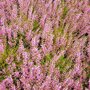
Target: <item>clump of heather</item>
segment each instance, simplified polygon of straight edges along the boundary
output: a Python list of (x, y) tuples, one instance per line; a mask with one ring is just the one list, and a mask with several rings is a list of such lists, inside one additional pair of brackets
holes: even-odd
[(88, 0), (0, 0), (0, 90), (90, 90), (90, 1)]

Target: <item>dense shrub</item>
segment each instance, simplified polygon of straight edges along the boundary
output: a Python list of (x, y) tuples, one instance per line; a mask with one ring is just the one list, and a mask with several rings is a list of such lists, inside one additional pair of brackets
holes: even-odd
[(0, 0), (0, 90), (90, 90), (90, 1), (88, 0)]

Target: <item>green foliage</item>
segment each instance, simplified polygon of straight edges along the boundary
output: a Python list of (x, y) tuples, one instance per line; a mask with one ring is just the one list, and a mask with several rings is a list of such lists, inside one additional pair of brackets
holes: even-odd
[(11, 55), (16, 56), (16, 52), (18, 48), (18, 45), (15, 46), (11, 48), (8, 43), (6, 43), (6, 47), (3, 54), (1, 55), (0, 60), (0, 70), (4, 69), (2, 68), (7, 68), (8, 64), (7, 65), (6, 60), (8, 57), (9, 56)]
[(64, 28), (64, 26), (62, 25), (58, 28), (58, 32), (60, 32), (60, 34), (63, 34)]
[(1, 75), (3, 76), (0, 76), (0, 82), (4, 80), (5, 79), (5, 75)]
[(1, 55), (0, 60), (0, 70), (2, 70), (2, 68), (7, 67), (8, 63), (7, 65), (6, 60), (10, 51), (9, 52), (9, 47), (10, 46), (6, 45), (6, 48), (3, 54)]
[(35, 20), (33, 24), (33, 30), (34, 32), (38, 29), (40, 25), (39, 25), (38, 21)]
[(85, 68), (84, 68), (86, 75), (86, 77), (82, 85), (84, 89), (85, 90), (85, 87), (88, 87), (88, 81), (90, 78), (90, 70), (89, 66)]
[(87, 75), (87, 76), (90, 80), (90, 71)]
[(55, 44), (57, 37), (59, 37), (63, 35), (64, 31), (64, 26), (62, 24), (61, 26), (53, 31), (54, 37), (55, 38), (53, 39)]
[(14, 85), (17, 85), (18, 78), (17, 77), (13, 77), (13, 81)]
[(8, 65), (4, 59), (2, 62), (0, 58), (0, 70), (2, 70), (2, 69), (7, 67)]
[(23, 22), (27, 21), (28, 20), (27, 15), (26, 15), (23, 13), (21, 14)]
[(18, 71), (21, 69), (21, 65), (24, 63), (20, 60), (19, 62), (17, 59), (13, 59), (15, 60), (13, 61), (16, 65), (15, 71), (19, 70)]
[(65, 0), (61, 0), (61, 2), (63, 10), (62, 15), (62, 19), (64, 19), (68, 11), (68, 7), (66, 5)]
[(30, 44), (28, 43), (26, 39), (25, 32), (24, 33), (18, 32), (18, 38), (16, 40), (17, 44), (16, 42), (16, 46), (19, 45), (19, 39), (22, 39), (24, 47), (25, 48), (29, 49), (30, 48)]
[(6, 60), (10, 54), (11, 55), (16, 56), (16, 52), (18, 47), (14, 47), (10, 49), (5, 49), (4, 53), (2, 55), (0, 58), (0, 69), (6, 68), (8, 65), (6, 62)]
[(57, 66), (55, 67), (59, 69), (61, 73), (67, 72), (70, 68), (72, 65), (72, 61), (67, 58), (63, 56), (61, 56), (58, 61), (57, 61), (55, 66)]
[(49, 63), (52, 58), (53, 57), (51, 53), (49, 54), (47, 54), (43, 59), (41, 62), (42, 65), (45, 65), (48, 61)]
[(68, 10), (68, 9), (65, 5), (63, 9), (62, 19), (64, 19), (67, 14)]
[(89, 70), (90, 65), (84, 69), (87, 75), (87, 78), (90, 78), (90, 68)]
[(61, 3), (64, 4), (65, 2), (65, 0), (61, 0)]
[(9, 42), (6, 42), (6, 46), (4, 51), (0, 58), (0, 70), (2, 71), (4, 68), (6, 70), (6, 74), (0, 75), (0, 82), (6, 78), (6, 76), (10, 74), (7, 70), (8, 66), (8, 62), (7, 64), (6, 59), (11, 55), (16, 56), (16, 52), (18, 48), (19, 44), (18, 46), (19, 42), (16, 46), (12, 47), (10, 47), (8, 43)]

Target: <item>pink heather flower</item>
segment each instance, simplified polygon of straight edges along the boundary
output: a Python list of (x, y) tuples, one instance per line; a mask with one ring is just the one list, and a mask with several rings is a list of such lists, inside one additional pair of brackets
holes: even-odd
[(48, 15), (43, 15), (45, 16), (42, 16), (40, 23), (43, 28), (44, 28), (47, 16)]
[(13, 79), (10, 77), (12, 76), (9, 77), (3, 81), (3, 82), (5, 86), (6, 87), (7, 87), (11, 90), (16, 90), (14, 84), (13, 83)]
[(27, 52), (23, 52), (23, 54), (22, 54), (25, 61), (29, 60), (28, 59), (28, 53)]
[(33, 66), (30, 71), (30, 79), (32, 82), (35, 78), (35, 73), (34, 75), (35, 71), (35, 68)]
[(47, 37), (50, 32), (51, 31), (52, 33), (51, 29), (52, 31), (52, 24), (49, 20), (47, 24), (46, 22), (45, 25), (42, 35), (43, 38), (47, 38)]
[[(31, 0), (24, 0), (26, 1), (22, 0), (18, 0), (20, 7), (20, 11), (25, 14), (27, 15), (27, 11), (29, 7), (30, 1)], [(26, 8), (26, 6), (27, 6), (27, 7)]]
[(21, 53), (24, 51), (24, 48), (22, 39), (20, 39), (19, 44), (20, 42), (18, 52)]
[(88, 87), (90, 90), (90, 78), (89, 81), (89, 87)]
[(26, 32), (26, 40), (29, 41), (32, 39), (32, 31), (30, 29), (29, 32)]
[(6, 32), (10, 41), (11, 37), (12, 39), (11, 35), (11, 31), (12, 33), (11, 28), (6, 28)]
[[(47, 53), (51, 51), (52, 50), (53, 38), (52, 30), (52, 26), (51, 22), (48, 21), (48, 23), (46, 23), (42, 34), (42, 37), (44, 41), (42, 46), (43, 50), (44, 53), (46, 51)], [(49, 46), (49, 47), (48, 48), (48, 46)], [(44, 50), (45, 48), (45, 51)]]
[(18, 2), (20, 6), (20, 9), (22, 12), (23, 8), (23, 1), (25, 0), (18, 0)]
[(12, 14), (12, 18), (15, 18), (13, 19), (17, 18), (17, 6), (15, 4), (13, 7)]
[(19, 77), (19, 72), (18, 71), (14, 73), (15, 77)]
[(50, 90), (51, 86), (50, 88), (51, 82), (51, 76), (47, 76), (45, 82), (42, 84), (41, 89), (42, 90)]
[[(24, 11), (24, 13), (27, 13), (30, 3), (30, 0), (25, 0), (23, 4), (24, 6), (23, 5)], [(27, 6), (27, 7), (26, 8), (26, 6)]]
[(32, 17), (33, 10), (33, 6), (32, 5), (29, 9), (29, 11), (28, 18), (31, 19)]
[(6, 90), (5, 84), (3, 83), (1, 83), (0, 86), (0, 90)]
[(42, 46), (43, 53), (46, 55), (47, 51), (47, 49), (44, 43)]
[(82, 90), (82, 88), (80, 80), (78, 81), (74, 84), (74, 89), (77, 90)]
[(81, 66), (77, 64), (75, 67), (76, 67), (75, 70), (75, 72), (79, 74), (80, 75), (82, 71), (81, 68)]
[(34, 64), (33, 62), (29, 62), (28, 64), (30, 68), (32, 68)]
[(72, 86), (74, 83), (73, 79), (72, 79), (68, 77), (64, 82), (63, 84), (64, 88), (66, 86)]
[(2, 40), (0, 40), (0, 52), (4, 52), (4, 46), (2, 42)]
[(41, 56), (40, 52), (39, 52), (38, 48), (33, 47), (31, 50), (32, 60), (34, 60), (38, 63), (36, 64), (40, 64)]
[(37, 47), (39, 42), (39, 39), (40, 35), (35, 35), (37, 36), (33, 37), (31, 42), (32, 46), (33, 47)]
[(26, 65), (27, 65), (29, 58), (28, 57), (28, 53), (26, 52), (24, 52), (22, 53), (23, 57), (23, 64)]
[(4, 36), (5, 34), (5, 27), (3, 25), (0, 31), (0, 36)]
[(55, 86), (55, 90), (61, 90), (61, 84), (60, 86), (59, 84)]
[(4, 48), (3, 44), (0, 44), (0, 52), (4, 52)]
[[(90, 60), (90, 4), (89, 6), (90, 2), (89, 0), (0, 0), (0, 90), (32, 90), (67, 90), (72, 89), (77, 90), (90, 89), (90, 78), (89, 81), (87, 80), (88, 76), (88, 71), (89, 73), (88, 67)], [(56, 68), (56, 64), (61, 56), (64, 56), (62, 60), (61, 59), (61, 63), (65, 62), (68, 66), (71, 66), (68, 70), (61, 73), (57, 67)], [(40, 27), (35, 32), (32, 30), (34, 26), (33, 27), (33, 23), (35, 20), (39, 23)], [(47, 63), (47, 58), (43, 57), (48, 54), (53, 54), (53, 58), (51, 59), (50, 63)], [(63, 27), (63, 32), (60, 36), (58, 28), (60, 28)], [(71, 60), (72, 61), (71, 65), (68, 64), (67, 59)], [(88, 88), (83, 85), (85, 79), (85, 84), (88, 84)], [(12, 51), (10, 52), (14, 51), (14, 53), (9, 53), (7, 50)], [(7, 38), (8, 36), (8, 41), (9, 45), (7, 45)], [(44, 59), (45, 64), (41, 64)], [(18, 33), (22, 34), (24, 34), (19, 36)], [(55, 35), (55, 32), (57, 32), (57, 35)], [(19, 44), (19, 47), (15, 45)], [(5, 51), (7, 51), (8, 52), (2, 53)], [(56, 39), (54, 44), (54, 39)], [(7, 63), (8, 65), (5, 64)]]

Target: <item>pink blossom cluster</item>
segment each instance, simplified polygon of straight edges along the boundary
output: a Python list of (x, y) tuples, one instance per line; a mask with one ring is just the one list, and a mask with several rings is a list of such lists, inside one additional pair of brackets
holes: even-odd
[(90, 0), (0, 0), (0, 90), (90, 90)]

